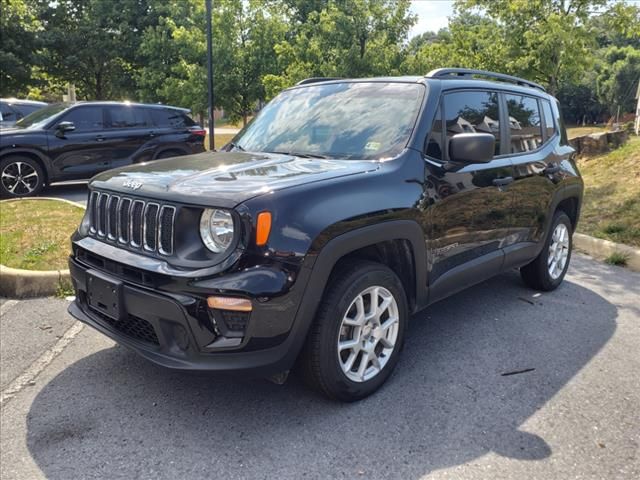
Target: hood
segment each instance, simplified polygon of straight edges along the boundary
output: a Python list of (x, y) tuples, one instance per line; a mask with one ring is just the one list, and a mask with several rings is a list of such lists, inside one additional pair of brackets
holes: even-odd
[(92, 188), (121, 192), (126, 194), (187, 203), (231, 208), (253, 197), (293, 186), (376, 170), (379, 166), (377, 162), (365, 161), (302, 158), (290, 155), (243, 152), (204, 152), (204, 153), (139, 164), (107, 171), (94, 177), (90, 183)]

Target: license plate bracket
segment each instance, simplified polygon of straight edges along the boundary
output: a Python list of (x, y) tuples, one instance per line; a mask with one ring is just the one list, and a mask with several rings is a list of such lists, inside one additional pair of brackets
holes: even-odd
[(112, 277), (93, 270), (87, 270), (87, 301), (90, 307), (99, 312), (115, 320), (120, 320), (123, 315), (123, 306), (122, 283)]

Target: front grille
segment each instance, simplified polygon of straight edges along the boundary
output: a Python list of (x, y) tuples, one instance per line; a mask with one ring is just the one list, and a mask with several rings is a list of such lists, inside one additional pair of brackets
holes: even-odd
[(116, 320), (90, 307), (90, 310), (92, 314), (100, 318), (100, 320), (121, 333), (137, 340), (155, 345), (159, 345), (159, 341), (154, 328), (149, 322), (139, 317), (132, 315), (128, 315), (124, 318), (120, 320)]
[(157, 252), (163, 255), (172, 255), (174, 244), (174, 228), (176, 208), (170, 205), (162, 205), (158, 203), (123, 197), (106, 193), (93, 191), (89, 200), (90, 224), (90, 234), (104, 240), (128, 246), (136, 249), (141, 248), (149, 252)]

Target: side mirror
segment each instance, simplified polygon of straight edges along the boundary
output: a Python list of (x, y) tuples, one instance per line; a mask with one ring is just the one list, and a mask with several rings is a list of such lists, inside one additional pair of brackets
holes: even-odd
[(452, 137), (449, 142), (449, 157), (451, 162), (468, 164), (483, 163), (489, 163), (493, 158), (496, 138), (492, 135), (487, 133), (461, 133)]
[(56, 127), (57, 133), (58, 135), (63, 136), (67, 132), (73, 131), (75, 130), (75, 126), (73, 122), (65, 121), (58, 123)]

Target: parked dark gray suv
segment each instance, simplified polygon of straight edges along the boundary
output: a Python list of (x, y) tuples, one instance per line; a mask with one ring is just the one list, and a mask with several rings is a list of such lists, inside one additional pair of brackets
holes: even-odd
[(152, 105), (117, 102), (79, 102), (74, 104), (62, 103), (50, 105), (33, 113), (18, 121), (14, 127), (0, 131), (0, 197), (23, 197), (37, 194), (47, 184), (58, 181), (80, 179), (87, 179), (100, 172), (112, 168), (159, 159), (204, 152), (205, 130), (190, 118), (186, 109), (161, 105)]

